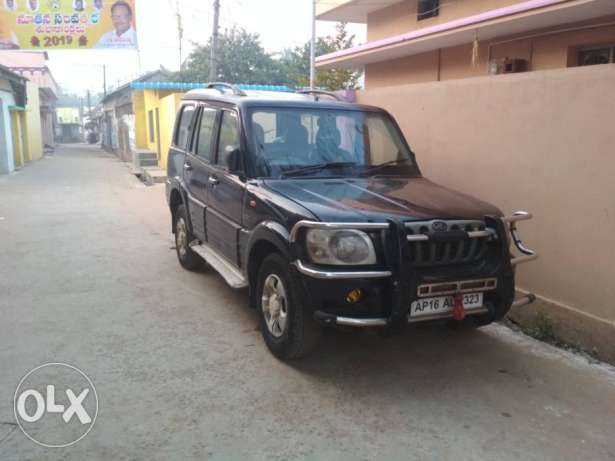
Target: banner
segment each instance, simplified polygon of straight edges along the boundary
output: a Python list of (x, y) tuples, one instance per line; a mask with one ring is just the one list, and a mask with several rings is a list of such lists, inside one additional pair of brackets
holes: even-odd
[(136, 27), (135, 0), (0, 0), (0, 50), (7, 49), (50, 50), (59, 49), (134, 49), (138, 48)]

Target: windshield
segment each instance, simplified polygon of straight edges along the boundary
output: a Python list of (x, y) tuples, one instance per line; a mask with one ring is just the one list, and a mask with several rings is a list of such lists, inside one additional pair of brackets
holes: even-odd
[(411, 154), (401, 135), (396, 127), (385, 114), (374, 112), (332, 110), (324, 109), (258, 109), (251, 112), (252, 134), (252, 142), (256, 160), (256, 177), (277, 178), (288, 176), (358, 176), (371, 173), (395, 170), (406, 173), (416, 172)]

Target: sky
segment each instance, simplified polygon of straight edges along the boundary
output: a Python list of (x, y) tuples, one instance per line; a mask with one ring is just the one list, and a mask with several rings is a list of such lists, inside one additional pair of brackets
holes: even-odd
[[(107, 65), (107, 88), (116, 87), (133, 79), (145, 72), (158, 69), (161, 65), (175, 72), (179, 67), (178, 37), (176, 15), (176, 4), (182, 16), (184, 29), (183, 58), (187, 57), (193, 43), (205, 43), (211, 34), (213, 18), (213, 0), (137, 0), (137, 29), (140, 47), (139, 52), (130, 50), (61, 50), (49, 52), (49, 65), (55, 78), (65, 93), (85, 95), (89, 89), (92, 93), (103, 92), (103, 65)], [(285, 48), (301, 45), (310, 39), (311, 31), (311, 0), (221, 0), (220, 26), (222, 30), (237, 25), (260, 35), (261, 43), (268, 52), (275, 53)], [(317, 21), (317, 36), (324, 36), (334, 33), (335, 23)], [(349, 30), (357, 36), (356, 43), (364, 43), (366, 34), (364, 25), (349, 25)]]

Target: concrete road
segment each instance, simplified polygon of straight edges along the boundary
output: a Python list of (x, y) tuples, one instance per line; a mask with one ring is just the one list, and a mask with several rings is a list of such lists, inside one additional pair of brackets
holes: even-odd
[[(257, 331), (257, 314), (247, 307), (246, 294), (229, 289), (217, 274), (209, 272), (194, 274), (182, 270), (176, 261), (162, 186), (144, 187), (119, 160), (94, 148), (69, 147), (8, 177), (0, 177), (0, 460), (40, 460), (292, 459), (361, 460), (383, 459), (528, 460), (615, 460), (615, 369), (532, 340), (499, 325), (474, 332), (453, 332), (439, 328), (417, 329), (406, 336), (383, 339), (365, 332), (329, 334), (312, 357), (290, 366), (271, 357)], [(91, 377), (98, 391), (100, 412), (93, 430), (77, 444), (67, 449), (45, 449), (28, 440), (15, 424), (12, 401), (17, 384), (28, 371), (46, 362), (65, 362), (77, 366)]]

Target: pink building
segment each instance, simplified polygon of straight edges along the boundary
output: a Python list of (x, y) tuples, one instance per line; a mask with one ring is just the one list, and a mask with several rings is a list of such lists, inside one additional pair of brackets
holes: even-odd
[(41, 128), (42, 132), (43, 145), (54, 146), (54, 133), (56, 122), (55, 104), (58, 98), (59, 92), (59, 87), (47, 65), (48, 57), (47, 52), (29, 51), (3, 51), (0, 55), (0, 63), (16, 73), (37, 84), (40, 89)]

